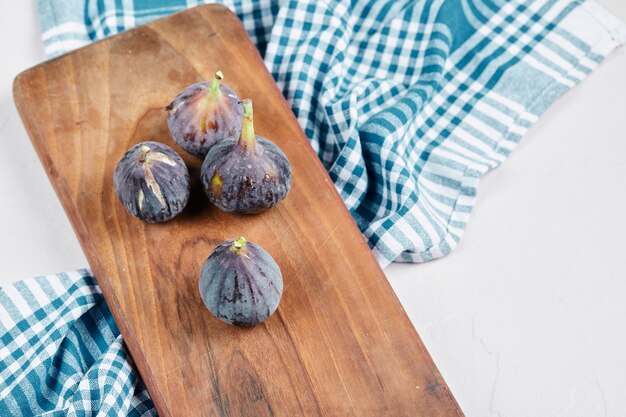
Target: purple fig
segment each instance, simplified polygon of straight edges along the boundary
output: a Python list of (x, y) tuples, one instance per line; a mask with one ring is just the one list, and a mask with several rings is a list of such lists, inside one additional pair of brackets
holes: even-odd
[(170, 133), (175, 142), (188, 152), (197, 156), (204, 157), (212, 146), (226, 138), (238, 135), (241, 127), (242, 109), (238, 97), (233, 90), (220, 83), (224, 76), (219, 70), (211, 82), (201, 82), (193, 84), (184, 89), (166, 108), (168, 112), (167, 122)]
[(117, 164), (114, 174), (114, 188), (118, 197), (126, 209), (132, 216), (151, 223), (165, 222), (171, 219), (181, 212), (188, 202), (189, 194), (189, 175), (188, 170), (182, 158), (171, 148), (163, 144), (155, 142), (143, 142), (132, 147), (126, 152)]
[(210, 201), (220, 209), (227, 212), (257, 213), (274, 206), (286, 196), (291, 186), (291, 167), (287, 158), (280, 148), (273, 142), (254, 133), (252, 104), (251, 100), (247, 99), (242, 102), (244, 110), (241, 133), (238, 137), (231, 137), (220, 142), (211, 149), (205, 159), (201, 169), (201, 179), (206, 193)]
[(201, 271), (199, 282), (200, 293), (205, 306), (214, 316), (227, 323), (242, 326), (253, 326), (265, 320), (273, 314), (278, 306), (282, 295), (283, 281), (280, 269), (272, 257), (265, 250), (255, 243), (249, 242), (243, 237), (232, 240), (227, 240), (214, 249), (207, 259)]

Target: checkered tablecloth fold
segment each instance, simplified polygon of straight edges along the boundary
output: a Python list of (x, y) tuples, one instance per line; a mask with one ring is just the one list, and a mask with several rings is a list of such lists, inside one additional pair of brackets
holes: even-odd
[[(521, 137), (553, 101), (588, 75), (611, 50), (624, 41), (624, 25), (592, 1), (556, 0), (447, 0), (443, 1), (383, 0), (358, 1), (316, 0), (264, 0), (248, 1), (226, 0), (221, 2), (236, 12), (264, 58), (265, 63), (290, 104), (300, 124), (382, 266), (394, 261), (423, 262), (446, 255), (459, 243), (475, 202), (479, 177), (504, 161)], [(45, 49), (51, 57), (173, 12), (197, 5), (197, 1), (172, 0), (152, 2), (73, 0), (39, 0)]]
[(122, 338), (98, 286), (88, 270), (80, 270), (26, 280), (0, 289), (0, 386), (0, 416), (24, 417), (41, 416), (123, 416), (141, 417), (156, 416), (156, 412), (147, 392), (124, 346)]

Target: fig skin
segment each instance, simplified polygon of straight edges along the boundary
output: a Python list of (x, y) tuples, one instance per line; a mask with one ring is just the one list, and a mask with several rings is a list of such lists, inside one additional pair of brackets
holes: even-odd
[(144, 142), (133, 146), (123, 155), (116, 167), (114, 174), (114, 190), (127, 211), (133, 216), (150, 223), (158, 223), (170, 220), (181, 212), (188, 202), (190, 190), (189, 172), (182, 158), (172, 149), (166, 145), (155, 142)]
[(200, 293), (203, 301), (208, 310), (217, 318), (229, 324), (240, 326), (253, 326), (262, 322), (268, 318), (276, 311), (282, 295), (283, 287), (283, 281), (280, 269), (272, 257), (263, 248), (252, 242), (247, 242), (245, 238), (239, 237), (222, 243), (214, 249), (205, 262), (200, 275), (199, 284)]
[(205, 192), (212, 203), (225, 212), (237, 212), (249, 214), (258, 213), (272, 207), (285, 198), (291, 187), (291, 167), (289, 161), (281, 149), (274, 143), (268, 139), (255, 135), (253, 125), (252, 102), (248, 99), (243, 102), (244, 114), (240, 136), (226, 139), (214, 146), (207, 155), (201, 169), (201, 179)]
[(205, 157), (210, 148), (223, 139), (238, 135), (241, 127), (242, 113), (242, 108), (239, 102), (239, 98), (235, 92), (221, 83), (223, 76), (218, 70), (212, 82), (198, 82), (187, 87), (165, 108), (168, 112), (167, 122), (170, 133), (175, 142), (187, 152), (200, 157)]

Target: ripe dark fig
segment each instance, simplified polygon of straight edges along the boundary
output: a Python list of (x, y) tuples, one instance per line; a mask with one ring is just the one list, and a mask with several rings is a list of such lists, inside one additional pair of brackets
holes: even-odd
[(257, 213), (274, 206), (286, 196), (291, 186), (291, 166), (286, 156), (278, 146), (268, 139), (255, 135), (253, 124), (253, 113), (251, 100), (247, 99), (243, 101), (243, 115), (242, 128), (239, 137), (231, 137), (220, 142), (211, 149), (205, 159), (201, 169), (201, 179), (206, 193), (210, 201), (220, 209), (227, 212)]
[(262, 322), (272, 315), (277, 308), (282, 295), (283, 285), (282, 275), (280, 269), (274, 260), (265, 250), (255, 243), (249, 242), (243, 237), (232, 240), (227, 240), (214, 249), (205, 262), (200, 275), (199, 286), (202, 299), (208, 310), (215, 316), (226, 323), (242, 326), (252, 326)]
[(175, 142), (188, 152), (197, 156), (204, 157), (211, 147), (223, 139), (238, 135), (241, 127), (242, 109), (238, 97), (233, 90), (220, 83), (224, 76), (219, 70), (211, 82), (201, 82), (193, 84), (184, 89), (166, 108), (168, 112), (167, 122), (171, 135)]
[(114, 186), (116, 194), (126, 209), (132, 216), (151, 223), (156, 223), (168, 221), (180, 213), (187, 204), (190, 190), (188, 169), (180, 156), (171, 148), (163, 144), (155, 142), (143, 142), (132, 147), (126, 152), (117, 164), (114, 174)]

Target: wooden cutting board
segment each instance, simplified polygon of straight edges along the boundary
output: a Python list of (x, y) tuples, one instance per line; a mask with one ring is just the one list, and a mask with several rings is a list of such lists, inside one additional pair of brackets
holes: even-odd
[[(338, 416), (371, 417), (462, 416), (461, 412), (297, 122), (236, 16), (223, 6), (209, 5), (192, 9), (96, 43), (33, 68), (19, 75), (14, 82), (14, 97), (33, 144), (70, 219), (130, 351), (161, 416)], [(166, 224), (150, 225), (129, 217), (113, 192), (113, 171), (118, 160), (130, 146), (144, 140), (162, 141), (181, 153), (193, 178), (199, 177), (200, 160), (183, 152), (169, 137), (164, 108), (187, 84), (210, 78), (217, 69), (224, 71), (226, 83), (243, 97), (254, 98), (256, 133), (274, 139), (283, 149), (293, 165), (293, 188), (284, 202), (263, 214), (246, 216), (223, 213), (209, 205), (197, 180), (192, 183), (191, 201), (181, 216)], [(284, 273), (283, 299), (276, 314), (263, 324), (247, 329), (230, 326), (215, 319), (203, 306), (198, 289), (199, 272), (206, 257), (219, 242), (241, 235), (260, 244), (274, 257)]]

